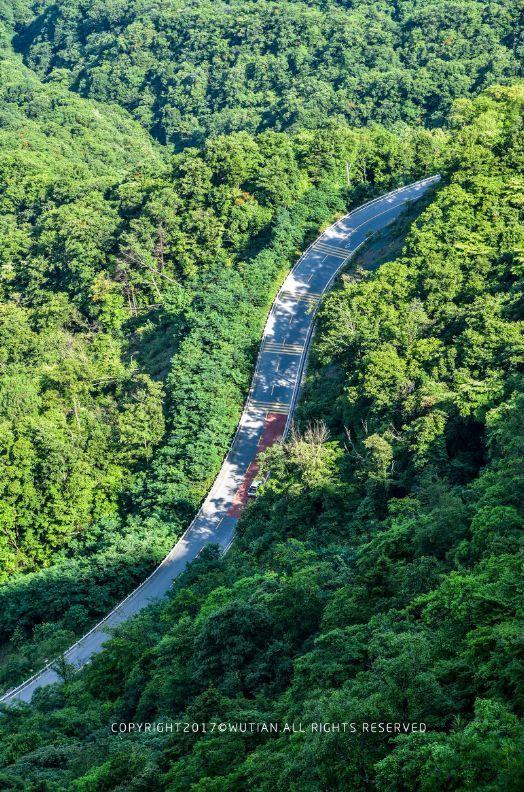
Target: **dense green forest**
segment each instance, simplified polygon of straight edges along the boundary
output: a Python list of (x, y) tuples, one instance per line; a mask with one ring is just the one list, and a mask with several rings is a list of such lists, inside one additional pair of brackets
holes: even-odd
[[(407, 127), (393, 133), (382, 129), (356, 131), (339, 124), (291, 135), (269, 131), (252, 136), (244, 132), (212, 138), (201, 148), (168, 155), (124, 111), (75, 96), (58, 79), (44, 83), (7, 52), (2, 68), (0, 147), (2, 253), (0, 417), (2, 423), (0, 465), (1, 558), (0, 633), (12, 649), (22, 642), (22, 653), (9, 651), (0, 671), (2, 683), (7, 687), (66, 646), (147, 573), (185, 528), (218, 470), (245, 397), (264, 317), (279, 279), (308, 236), (350, 200), (438, 169), (446, 137)], [(354, 162), (355, 186), (345, 187), (345, 161)]]
[[(521, 588), (523, 356), (524, 158), (523, 9), (508, 0), (347, 0), (246, 1), (176, 0), (0, 0), (0, 689), (8, 689), (61, 652), (150, 572), (187, 526), (219, 468), (246, 395), (267, 310), (286, 271), (321, 227), (367, 198), (425, 175), (443, 172), (442, 186), (396, 225), (383, 244), (380, 271), (362, 269), (374, 256), (365, 250), (354, 271), (343, 276), (321, 310), (296, 427), (287, 443), (270, 450), (262, 463), (270, 477), (240, 523), (237, 541), (225, 559), (209, 548), (177, 582), (169, 599), (125, 625), (93, 664), (62, 687), (39, 690), (32, 705), (0, 715), (0, 788), (36, 792), (120, 790), (424, 790), (521, 790), (523, 781)], [(425, 721), (426, 735), (112, 735), (109, 724), (113, 721)]]
[[(523, 705), (518, 616), (521, 611), (519, 531), (522, 525), (522, 311), (524, 172), (522, 87), (493, 89), (475, 101), (464, 100), (455, 106), (444, 184), (409, 231), (401, 254), (372, 274), (359, 269), (343, 278), (322, 309), (297, 427), (287, 444), (269, 450), (263, 463), (272, 475), (240, 523), (239, 538), (228, 556), (221, 558), (210, 548), (177, 583), (167, 603), (148, 610), (123, 628), (86, 671), (60, 688), (39, 690), (31, 707), (8, 712), (2, 720), (2, 783), (9, 789), (148, 789), (185, 790), (273, 789), (490, 790), (521, 789), (523, 738), (518, 719)], [(111, 736), (109, 722), (164, 719), (180, 721), (424, 721), (429, 732), (395, 737), (377, 734), (333, 735), (152, 734)]]
[(333, 117), (357, 125), (375, 122), (389, 125), (395, 122), (442, 124), (454, 98), (481, 90), (486, 85), (522, 74), (522, 6), (512, 0), (401, 0), (389, 3), (378, 0), (191, 0), (60, 0), (35, 3), (33, 13), (26, 12), (20, 0), (16, 17), (22, 22), (15, 43), (30, 65), (42, 75), (55, 75), (83, 95), (124, 106), (159, 139), (177, 146), (201, 144), (209, 133), (317, 128)]

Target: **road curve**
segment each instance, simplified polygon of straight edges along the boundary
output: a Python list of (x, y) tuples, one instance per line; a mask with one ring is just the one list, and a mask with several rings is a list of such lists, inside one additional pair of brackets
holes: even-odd
[[(328, 228), (303, 254), (288, 275), (276, 297), (268, 317), (248, 398), (232, 443), (218, 476), (194, 520), (167, 556), (149, 577), (65, 653), (64, 659), (75, 668), (83, 667), (111, 636), (111, 630), (166, 593), (174, 580), (207, 544), (218, 544), (225, 552), (232, 542), (235, 526), (247, 500), (247, 491), (257, 472), (257, 454), (285, 435), (289, 427), (298, 394), (316, 310), (321, 296), (330, 286), (337, 274), (371, 233), (378, 231), (396, 219), (408, 201), (416, 200), (441, 177), (434, 176), (389, 193), (354, 210)], [(29, 702), (36, 689), (61, 680), (51, 662), (35, 675), (0, 698), (1, 703)]]

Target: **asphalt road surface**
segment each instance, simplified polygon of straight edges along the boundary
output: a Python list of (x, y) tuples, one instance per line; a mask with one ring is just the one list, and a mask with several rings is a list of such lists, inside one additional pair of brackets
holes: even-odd
[[(265, 329), (248, 399), (231, 446), (216, 480), (201, 508), (188, 529), (153, 573), (109, 614), (65, 653), (65, 661), (79, 669), (99, 652), (114, 628), (166, 593), (175, 579), (207, 544), (217, 544), (225, 551), (232, 542), (236, 523), (247, 501), (249, 487), (257, 475), (257, 453), (282, 437), (287, 431), (297, 398), (315, 313), (320, 299), (342, 267), (370, 234), (383, 228), (397, 218), (409, 201), (417, 200), (439, 177), (435, 176), (380, 197), (348, 214), (325, 231), (304, 253), (286, 278), (272, 306)], [(0, 702), (30, 701), (35, 689), (62, 680), (50, 662), (43, 670), (2, 697)]]

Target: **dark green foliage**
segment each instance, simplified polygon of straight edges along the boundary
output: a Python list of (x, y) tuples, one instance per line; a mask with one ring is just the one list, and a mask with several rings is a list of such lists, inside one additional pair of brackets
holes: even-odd
[(201, 144), (208, 135), (244, 130), (319, 128), (330, 118), (344, 119), (355, 126), (372, 122), (387, 124), (399, 122), (442, 124), (453, 99), (522, 73), (521, 8), (512, 0), (498, 0), (488, 3), (478, 0), (401, 0), (397, 2), (314, 0), (230, 0), (226, 3), (209, 0), (147, 0), (96, 2), (89, 0), (60, 0), (39, 5), (39, 15), (28, 25), (19, 24), (16, 43), (29, 64), (43, 74), (58, 75), (83, 95), (124, 106), (159, 139), (179, 146)]
[[(0, 683), (6, 689), (58, 655), (148, 573), (185, 528), (218, 470), (245, 398), (266, 311), (282, 276), (323, 223), (370, 196), (432, 172), (443, 171), (444, 183), (407, 235), (404, 247), (376, 272), (357, 271), (343, 277), (321, 312), (296, 429), (287, 443), (269, 450), (263, 462), (271, 476), (240, 523), (237, 540), (226, 559), (209, 547), (175, 584), (171, 597), (123, 626), (82, 675), (61, 667), (66, 685), (37, 691), (33, 705), (0, 717), (0, 787), (27, 792), (70, 790), (340, 790), (516, 792), (522, 788), (522, 643), (523, 341), (523, 87), (510, 81), (522, 71), (522, 8), (509, 0), (311, 1), (49, 0), (0, 3), (0, 633), (3, 641)], [(111, 734), (111, 722), (170, 720), (196, 722), (424, 721), (429, 731), (413, 735), (349, 734)]]
[[(297, 429), (286, 444), (270, 449), (263, 463), (272, 474), (240, 523), (239, 535), (228, 557), (222, 558), (210, 547), (177, 582), (168, 602), (147, 611), (126, 625), (85, 671), (59, 689), (40, 690), (32, 707), (8, 712), (2, 720), (2, 783), (8, 789), (108, 789), (291, 790), (468, 790), (517, 792), (522, 786), (524, 692), (520, 665), (522, 596), (520, 539), (523, 520), (522, 257), (522, 87), (493, 89), (475, 101), (456, 104), (445, 183), (410, 230), (402, 254), (375, 273), (347, 274), (323, 306)], [(167, 720), (195, 722), (334, 722), (413, 721), (427, 723), (427, 733), (398, 736), (368, 733), (312, 735), (170, 734), (111, 736), (110, 722)], [(181, 453), (169, 439), (159, 456)], [(176, 357), (177, 382), (185, 376), (181, 357)], [(204, 328), (196, 319), (191, 331), (204, 338)], [(187, 463), (199, 470), (199, 456), (187, 455)], [(242, 266), (229, 270), (241, 278)]]
[(124, 359), (124, 336), (108, 331), (119, 326), (126, 317), (121, 294), (106, 276), (119, 231), (118, 203), (111, 198), (111, 190), (133, 167), (156, 172), (166, 169), (154, 143), (122, 112), (87, 103), (55, 85), (45, 87), (18, 62), (7, 58), (1, 63), (0, 226), (2, 233), (0, 291), (0, 355), (2, 370), (0, 381), (0, 504), (2, 580), (18, 569), (29, 569), (45, 564), (58, 549), (75, 541), (79, 533), (89, 534), (91, 524), (116, 516), (125, 468), (145, 462), (164, 431), (161, 386)]
[[(356, 132), (341, 124), (290, 135), (268, 131), (254, 137), (244, 132), (210, 139), (201, 150), (190, 149), (169, 158), (125, 112), (76, 97), (57, 79), (43, 84), (11, 55), (1, 63), (0, 191), (1, 257), (0, 352), (0, 553), (4, 585), (0, 588), (0, 631), (4, 640), (13, 638), (0, 678), (6, 686), (40, 663), (109, 608), (159, 560), (189, 522), (218, 469), (233, 432), (247, 391), (263, 319), (279, 280), (309, 236), (348, 201), (435, 169), (442, 155), (445, 135), (403, 128), (401, 134), (378, 130)], [(346, 186), (345, 162), (354, 162), (352, 185)]]

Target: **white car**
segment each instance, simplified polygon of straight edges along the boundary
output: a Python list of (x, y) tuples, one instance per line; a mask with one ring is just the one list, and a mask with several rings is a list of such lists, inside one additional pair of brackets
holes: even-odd
[(254, 479), (249, 487), (248, 492), (248, 497), (255, 497), (259, 488), (263, 482), (262, 479), (256, 479), (258, 478)]

